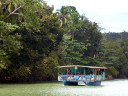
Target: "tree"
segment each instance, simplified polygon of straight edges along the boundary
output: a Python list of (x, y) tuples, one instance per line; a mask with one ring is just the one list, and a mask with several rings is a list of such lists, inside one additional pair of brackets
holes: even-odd
[[(88, 64), (93, 63), (93, 65), (96, 65), (97, 60), (93, 59), (98, 55), (98, 47), (100, 43), (100, 41), (102, 37), (100, 30), (101, 29), (98, 25), (98, 24), (94, 22), (90, 22), (84, 15), (80, 16), (80, 15), (77, 11), (75, 7), (71, 6), (64, 6), (61, 8), (66, 8), (65, 13), (68, 14), (68, 20), (66, 24), (65, 23), (65, 28), (69, 30), (65, 30), (66, 32), (64, 36), (69, 36), (71, 37), (71, 40), (72, 44), (67, 46), (67, 48), (67, 49), (71, 51), (73, 46), (75, 47), (73, 48), (75, 48), (82, 44), (83, 46), (87, 47), (87, 50), (83, 50), (82, 55), (82, 57), (79, 57), (79, 56), (77, 53), (78, 57), (79, 58), (80, 58), (84, 60), (86, 59), (88, 63)], [(66, 52), (66, 48), (64, 47), (63, 51), (65, 50)], [(61, 46), (65, 46), (67, 45), (62, 44)], [(75, 43), (79, 43), (77, 44), (78, 46), (75, 45)], [(89, 62), (93, 60), (95, 62)], [(76, 53), (71, 53), (74, 54)], [(62, 37), (64, 38), (66, 37)], [(69, 47), (70, 45), (70, 49)], [(76, 52), (78, 53), (80, 52)]]
[(78, 40), (73, 40), (72, 42), (71, 37), (71, 35), (67, 36), (69, 35), (64, 35), (63, 39), (64, 41), (62, 42), (66, 44), (64, 44), (66, 48), (65, 47), (65, 52), (64, 59), (66, 64), (73, 65), (71, 64), (76, 65), (82, 64), (81, 65), (85, 64), (85, 62), (83, 58), (83, 54), (84, 50), (88, 50), (87, 49), (84, 44), (85, 43), (80, 43), (76, 41)]

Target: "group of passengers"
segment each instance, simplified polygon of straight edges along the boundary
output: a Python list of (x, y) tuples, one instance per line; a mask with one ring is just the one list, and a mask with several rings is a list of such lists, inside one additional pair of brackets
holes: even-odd
[[(86, 74), (79, 72), (76, 73), (76, 74), (73, 72), (69, 71), (68, 74), (69, 75), (92, 75), (93, 73), (94, 72), (90, 72)], [(60, 75), (67, 75), (67, 72), (63, 72), (65, 73), (61, 73)]]

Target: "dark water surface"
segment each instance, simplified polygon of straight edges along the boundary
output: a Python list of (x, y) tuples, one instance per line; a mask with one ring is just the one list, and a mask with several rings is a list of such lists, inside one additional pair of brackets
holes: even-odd
[[(91, 87), (93, 86), (63, 86), (63, 83), (61, 82), (42, 83), (34, 84), (0, 84), (0, 96), (128, 96), (128, 79), (119, 79), (117, 80), (103, 81), (102, 84), (103, 85), (98, 87), (96, 86)], [(83, 83), (79, 83), (80, 85)]]

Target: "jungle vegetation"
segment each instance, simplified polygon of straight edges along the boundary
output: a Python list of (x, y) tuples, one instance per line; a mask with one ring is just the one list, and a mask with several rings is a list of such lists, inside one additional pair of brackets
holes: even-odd
[(0, 0), (0, 82), (27, 82), (55, 80), (57, 77), (57, 71), (54, 67), (61, 65), (77, 64), (81, 65), (100, 66), (105, 66), (108, 68), (107, 72), (107, 76), (111, 75), (115, 78), (124, 78), (128, 77), (128, 37), (128, 32), (116, 33), (101, 33), (102, 28), (96, 22), (92, 22), (84, 15), (80, 15), (76, 8), (73, 6), (63, 6), (55, 12), (53, 13), (54, 8), (47, 5), (44, 1), (40, 0)]

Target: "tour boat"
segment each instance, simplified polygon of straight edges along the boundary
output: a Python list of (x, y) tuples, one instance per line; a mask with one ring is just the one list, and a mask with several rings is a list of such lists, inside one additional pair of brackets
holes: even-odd
[(64, 85), (78, 85), (78, 82), (83, 82), (86, 84), (84, 85), (91, 86), (99, 86), (101, 85), (101, 81), (105, 80), (105, 69), (107, 69), (106, 67), (102, 67), (90, 66), (74, 65), (69, 65), (65, 66), (59, 66), (55, 67), (58, 68), (58, 81), (63, 81), (64, 83)]

